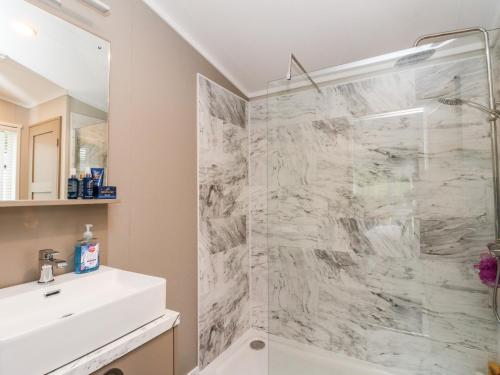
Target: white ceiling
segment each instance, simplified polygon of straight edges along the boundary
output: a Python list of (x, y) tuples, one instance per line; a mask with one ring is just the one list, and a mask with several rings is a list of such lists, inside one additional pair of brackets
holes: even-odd
[[(27, 76), (22, 79), (19, 75), (24, 70), (17, 70), (18, 76), (9, 78), (7, 71), (3, 73), (4, 80), (0, 80), (0, 90), (4, 92), (10, 90), (26, 97), (17, 99), (21, 101), (30, 97), (34, 98), (40, 96), (37, 88), (31, 87), (29, 78), (40, 76), (58, 86), (77, 99), (107, 112), (109, 84), (108, 80), (110, 47), (109, 43), (22, 0), (0, 0), (0, 54), (7, 55), (9, 60), (15, 61), (23, 67)], [(21, 23), (36, 30), (36, 36), (26, 37), (15, 31), (15, 25)], [(36, 75), (29, 75), (30, 71)]]
[(256, 96), (266, 89), (268, 81), (284, 77), (288, 64), (289, 53), (293, 52), (309, 71), (334, 65), (338, 65), (410, 47), (418, 36), (429, 33), (474, 26), (480, 26), (488, 28), (500, 27), (500, 0), (251, 0), (143, 0), (210, 61), (248, 96)]

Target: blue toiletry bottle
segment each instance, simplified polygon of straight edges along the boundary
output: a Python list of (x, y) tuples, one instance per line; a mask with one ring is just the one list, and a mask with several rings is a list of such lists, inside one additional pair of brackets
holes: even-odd
[(99, 268), (99, 244), (97, 239), (93, 238), (93, 234), (91, 230), (93, 226), (92, 224), (86, 224), (86, 231), (84, 232), (83, 239), (79, 241), (75, 247), (75, 273), (79, 274), (84, 273), (95, 271)]
[(104, 168), (91, 168), (91, 173), (93, 180), (93, 192), (94, 198), (97, 198), (99, 190), (99, 186), (100, 187), (104, 185), (104, 175), (105, 171)]
[(83, 192), (82, 190), (83, 195), (83, 199), (92, 199), (94, 198), (93, 185), (93, 179), (91, 173), (90, 168), (87, 168), (85, 174), (85, 175), (82, 181), (83, 187)]
[(73, 168), (71, 169), (70, 178), (68, 179), (67, 194), (67, 198), (70, 199), (78, 199), (79, 191), (79, 181), (76, 175), (76, 170), (77, 169)]

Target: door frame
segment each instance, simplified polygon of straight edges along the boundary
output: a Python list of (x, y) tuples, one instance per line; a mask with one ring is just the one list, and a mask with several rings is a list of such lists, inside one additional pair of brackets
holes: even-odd
[(61, 175), (61, 146), (62, 116), (57, 116), (29, 125), (28, 128), (28, 148), (29, 152), (28, 167), (28, 199), (33, 201), (33, 194), (32, 196), (31, 186), (33, 179), (33, 146), (32, 137), (30, 133), (31, 129), (37, 126), (41, 126), (54, 121), (58, 121), (57, 149), (57, 169), (56, 174), (57, 178), (56, 189), (56, 199), (61, 199), (60, 193)]

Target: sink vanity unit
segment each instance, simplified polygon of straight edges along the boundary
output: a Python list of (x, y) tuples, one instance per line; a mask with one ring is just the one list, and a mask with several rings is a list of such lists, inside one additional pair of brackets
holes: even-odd
[[(162, 350), (172, 349), (171, 331), (179, 322), (179, 314), (165, 309), (166, 301), (166, 279), (149, 276), (102, 266), (99, 270), (92, 273), (78, 275), (73, 273), (57, 276), (54, 282), (41, 285), (37, 281), (0, 290), (0, 374), (32, 375), (39, 374), (67, 375), (72, 374), (91, 374), (153, 339), (163, 342)], [(165, 358), (169, 358), (169, 353), (165, 352)]]

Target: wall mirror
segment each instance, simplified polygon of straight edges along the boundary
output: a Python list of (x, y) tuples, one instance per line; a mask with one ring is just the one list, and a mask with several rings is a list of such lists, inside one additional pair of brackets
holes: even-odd
[(108, 144), (108, 120), (110, 43), (22, 0), (10, 0), (2, 3), (0, 15), (0, 201), (25, 200), (48, 200), (65, 199), (67, 195), (67, 180), (72, 170), (76, 170), (77, 176), (84, 174), (87, 168), (94, 167), (104, 168), (107, 176)]

